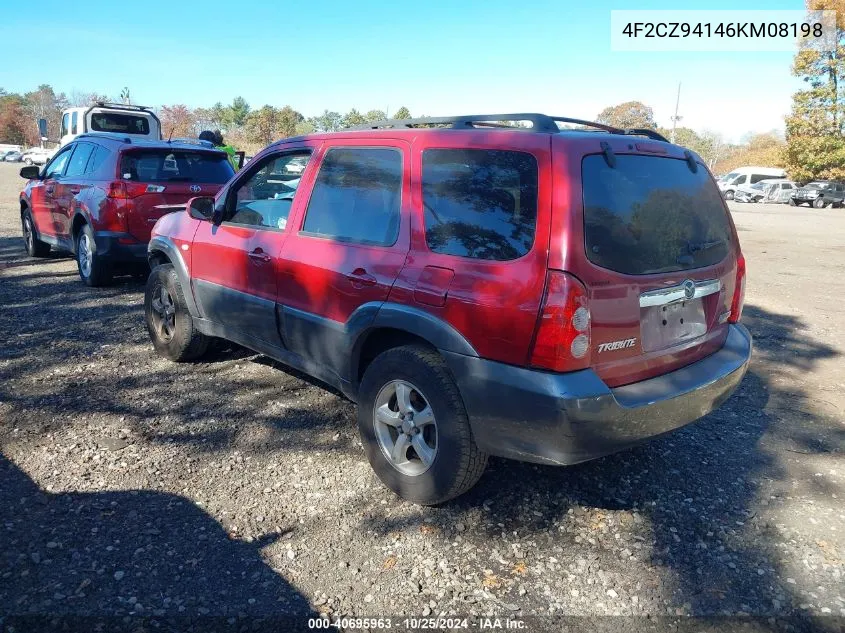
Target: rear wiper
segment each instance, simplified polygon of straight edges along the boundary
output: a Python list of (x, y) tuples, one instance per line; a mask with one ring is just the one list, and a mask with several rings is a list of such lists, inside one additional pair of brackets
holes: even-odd
[(687, 242), (687, 248), (689, 253), (692, 254), (696, 252), (706, 250), (722, 244), (725, 242), (721, 239), (708, 242), (699, 242), (697, 243)]

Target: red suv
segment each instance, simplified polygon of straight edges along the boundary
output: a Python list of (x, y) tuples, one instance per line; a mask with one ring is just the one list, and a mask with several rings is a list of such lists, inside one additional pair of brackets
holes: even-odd
[[(149, 247), (151, 273), (144, 298), (147, 326), (156, 350), (175, 361), (199, 357), (212, 336), (229, 339), (324, 381), (358, 403), (358, 427), (370, 464), (388, 487), (407, 500), (434, 505), (468, 491), (483, 473), (488, 454), (548, 464), (573, 464), (605, 455), (690, 423), (724, 402), (739, 384), (751, 359), (752, 339), (740, 322), (746, 269), (733, 223), (714, 180), (699, 157), (649, 131), (619, 129), (534, 113), (380, 122), (369, 128), (287, 139), (267, 147), (214, 198), (194, 198), (185, 212), (166, 215), (155, 225)], [(502, 120), (528, 121), (525, 129), (503, 125)], [(593, 128), (559, 129), (560, 122)]]
[(202, 194), (213, 195), (235, 173), (225, 153), (206, 143), (150, 141), (109, 133), (82, 134), (59, 150), (43, 169), (34, 166), (21, 168), (21, 176), (30, 180), (19, 197), (23, 234), (28, 255), (35, 257), (47, 256), (52, 246), (75, 254), (81, 279), (91, 286), (108, 284), (116, 267), (130, 265), (146, 265), (148, 243), (152, 226), (162, 215), (184, 207), (189, 198)]

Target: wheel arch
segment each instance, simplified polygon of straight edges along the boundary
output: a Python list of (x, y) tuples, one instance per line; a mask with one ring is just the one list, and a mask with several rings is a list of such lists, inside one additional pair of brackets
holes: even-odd
[(194, 317), (201, 318), (202, 314), (195, 299), (187, 266), (178, 248), (169, 238), (162, 236), (154, 236), (150, 241), (148, 247), (148, 262), (151, 269), (158, 265), (169, 264), (173, 266), (183, 290), (184, 297), (190, 314)]
[(382, 305), (372, 322), (355, 336), (351, 349), (351, 363), (349, 375), (355, 385), (359, 384), (365, 370), (377, 355), (392, 348), (410, 344), (420, 344), (438, 351), (443, 350), (469, 356), (478, 356), (477, 352), (462, 334), (446, 321), (420, 309), (403, 305), (386, 303)]

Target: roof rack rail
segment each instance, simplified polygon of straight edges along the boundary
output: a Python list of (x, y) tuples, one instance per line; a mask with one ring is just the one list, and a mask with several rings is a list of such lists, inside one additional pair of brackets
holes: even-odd
[(107, 138), (131, 144), (132, 140), (129, 136), (118, 134), (120, 133), (106, 132), (98, 132), (94, 131), (92, 132), (86, 132), (78, 135), (73, 139), (86, 138), (86, 137), (93, 138)]
[[(412, 128), (425, 125), (449, 125), (451, 129), (469, 129), (495, 127), (543, 133), (557, 133), (561, 131), (557, 123), (568, 123), (598, 129), (612, 134), (644, 136), (654, 140), (669, 142), (656, 131), (637, 128), (623, 129), (590, 121), (566, 117), (553, 116), (537, 113), (513, 113), (511, 114), (490, 114), (400, 119), (387, 119), (350, 127), (349, 130), (362, 130), (386, 128)], [(502, 122), (530, 121), (532, 128), (516, 128)]]
[(151, 107), (145, 106), (125, 104), (113, 103), (111, 102), (97, 101), (93, 104), (98, 107), (107, 107), (115, 109), (119, 109), (137, 111), (148, 111), (152, 109)]

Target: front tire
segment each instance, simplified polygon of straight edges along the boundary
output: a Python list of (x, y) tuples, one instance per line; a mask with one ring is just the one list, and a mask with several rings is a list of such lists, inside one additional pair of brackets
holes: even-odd
[(390, 349), (376, 357), (367, 368), (360, 386), (358, 405), (358, 424), (361, 441), (371, 466), (381, 481), (396, 494), (410, 502), (426, 505), (435, 505), (459, 496), (474, 486), (486, 468), (487, 456), (475, 443), (465, 408), (456, 384), (442, 357), (434, 350), (417, 344)]
[(42, 258), (47, 256), (50, 252), (50, 248), (49, 244), (43, 242), (38, 239), (34, 221), (29, 210), (26, 210), (22, 217), (22, 229), (26, 252), (31, 257), (35, 257)]
[(789, 206), (799, 206), (794, 198), (790, 198), (788, 201)]
[(730, 190), (729, 190), (725, 192), (724, 196), (726, 200), (733, 200), (734, 198), (734, 191)]
[(161, 264), (152, 270), (147, 281), (144, 301), (146, 326), (154, 347), (159, 354), (177, 362), (194, 360), (201, 357), (208, 349), (209, 339), (196, 329), (185, 299), (184, 292), (175, 270), (171, 264)]
[(77, 233), (76, 240), (76, 259), (80, 276), (83, 282), (92, 287), (104, 286), (110, 283), (112, 279), (112, 268), (110, 263), (98, 252), (92, 229), (88, 224), (84, 224)]
[(817, 209), (822, 209), (825, 205), (825, 201), (823, 198), (819, 197), (820, 198), (817, 198), (813, 201), (812, 206)]
[(29, 158), (25, 158), (23, 162), (27, 165), (32, 165), (33, 163), (33, 161)]

